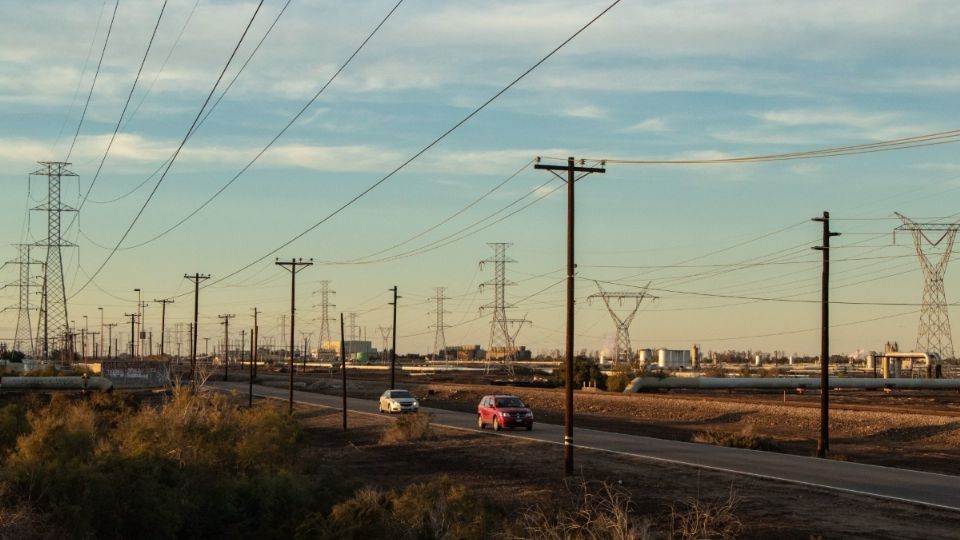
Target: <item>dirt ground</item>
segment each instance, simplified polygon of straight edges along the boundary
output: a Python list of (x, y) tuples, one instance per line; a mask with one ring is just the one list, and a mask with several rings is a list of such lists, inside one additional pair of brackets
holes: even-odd
[[(744, 526), (738, 538), (810, 540), (816, 538), (919, 539), (956, 538), (960, 525), (960, 514), (885, 500), (843, 494), (831, 491), (582, 450), (577, 452), (577, 466), (583, 478), (614, 483), (630, 492), (636, 511), (665, 532), (672, 505), (679, 508), (685, 500), (694, 499), (702, 501), (724, 500), (732, 491), (738, 500), (735, 512)], [(297, 413), (305, 429), (305, 439), (316, 459), (330, 460), (359, 483), (386, 488), (399, 488), (443, 474), (496, 501), (515, 516), (534, 503), (548, 503), (563, 496), (562, 447), (472, 431), (440, 429), (438, 441), (380, 444), (380, 436), (394, 419), (373, 414), (350, 413), (348, 432), (341, 429), (341, 412), (333, 409), (300, 407)], [(527, 399), (536, 400), (539, 393), (531, 393)]]
[[(765, 393), (691, 393), (683, 392), (630, 394), (577, 391), (575, 395), (576, 426), (686, 441), (698, 432), (709, 431), (747, 433), (772, 439), (781, 452), (813, 456), (819, 431), (819, 395), (813, 392), (805, 395)], [(845, 392), (831, 393), (830, 434), (830, 452), (835, 459), (960, 475), (960, 395), (955, 392)], [(426, 378), (405, 376), (396, 383), (419, 396), (424, 406), (463, 411), (474, 411), (480, 396), (491, 393), (519, 394), (534, 411), (538, 421), (562, 423), (563, 390), (432, 381)], [(348, 391), (351, 396), (374, 399), (386, 388), (386, 378), (364, 374), (364, 379), (349, 375)], [(340, 394), (340, 378), (314, 375), (300, 379), (307, 389), (323, 393)]]

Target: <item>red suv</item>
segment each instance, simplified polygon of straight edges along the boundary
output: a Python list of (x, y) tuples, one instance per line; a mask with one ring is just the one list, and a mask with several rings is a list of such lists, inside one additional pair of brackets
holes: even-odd
[(519, 397), (511, 395), (489, 395), (482, 398), (477, 408), (478, 416), (477, 420), (479, 430), (490, 424), (496, 432), (505, 427), (515, 428), (524, 427), (529, 431), (533, 426), (533, 412), (527, 408)]

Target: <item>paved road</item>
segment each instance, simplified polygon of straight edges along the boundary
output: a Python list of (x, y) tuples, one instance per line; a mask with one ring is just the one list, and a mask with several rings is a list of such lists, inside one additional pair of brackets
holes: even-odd
[[(587, 429), (575, 429), (575, 447), (613, 453), (666, 462), (814, 486), (858, 494), (867, 495), (960, 511), (960, 477), (785, 454), (722, 447), (666, 440)], [(495, 434), (561, 445), (563, 440), (563, 426), (537, 423), (532, 431), (504, 431)], [(421, 409), (432, 414), (435, 424), (458, 429), (477, 430), (474, 414), (429, 408)], [(296, 391), (294, 397), (296, 403), (340, 409), (341, 397)], [(348, 398), (348, 410), (377, 415), (377, 401)], [(272, 398), (288, 399), (288, 390), (257, 385), (253, 388), (255, 395)], [(217, 382), (214, 387), (235, 389), (244, 395), (248, 389), (247, 384)]]

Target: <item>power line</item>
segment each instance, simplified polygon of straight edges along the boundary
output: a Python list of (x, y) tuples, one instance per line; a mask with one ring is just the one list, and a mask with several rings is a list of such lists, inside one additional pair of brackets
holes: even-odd
[(168, 2), (164, 0), (153, 30), (134, 80), (122, 109), (119, 117), (106, 149), (100, 161), (95, 174), (77, 208), (78, 212), (82, 209), (100, 174), (121, 126), (123, 119), (133, 95), (154, 41)]
[[(623, 164), (650, 165), (683, 165), (748, 163), (829, 157), (870, 153), (905, 149), (919, 147), (960, 142), (960, 129), (941, 132), (936, 132), (910, 137), (856, 145), (809, 150), (799, 152), (706, 159), (589, 159), (585, 161)], [(562, 158), (543, 158), (546, 159), (559, 160)]]
[(427, 152), (505, 93), (583, 32), (620, 2), (616, 0), (581, 27), (547, 54), (455, 124), (388, 173), (346, 202), (306, 229), (255, 260), (221, 278), (225, 279), (237, 274), (266, 259), (306, 235), (331, 219), (391, 178), (408, 165)]
[(257, 15), (264, 1), (260, 0), (256, 9), (247, 24), (241, 36), (198, 113), (164, 172), (134, 218), (110, 253), (85, 284), (78, 289), (72, 296), (80, 293), (103, 269), (107, 265), (139, 219), (157, 191), (186, 142), (190, 134), (213, 95)]
[(96, 84), (103, 60), (111, 34), (119, 4), (119, 0), (117, 0), (115, 5), (113, 11), (104, 42), (90, 89), (87, 96), (74, 136), (66, 156), (63, 162), (69, 162), (70, 158), (81, 128), (83, 124), (88, 107)]
[[(202, 210), (227, 189), (257, 161), (264, 154), (269, 150), (272, 146), (307, 110), (350, 63), (386, 22), (404, 0), (399, 0), (395, 5), (360, 45), (316, 93), (284, 127), (238, 172), (203, 203), (186, 216), (170, 227), (151, 238), (137, 244), (125, 248), (132, 249), (146, 245), (172, 232)], [(262, 261), (286, 246), (281, 247), (251, 264)], [(227, 278), (235, 274), (229, 274), (220, 280)]]

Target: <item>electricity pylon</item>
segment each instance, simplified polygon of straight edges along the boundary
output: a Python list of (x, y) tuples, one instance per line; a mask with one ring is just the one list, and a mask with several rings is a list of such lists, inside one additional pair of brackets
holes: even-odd
[[(48, 232), (46, 239), (34, 245), (46, 248), (43, 307), (44, 319), (44, 334), (42, 355), (45, 359), (49, 353), (49, 341), (51, 337), (65, 340), (69, 321), (63, 274), (63, 266), (60, 248), (77, 246), (61, 237), (61, 213), (66, 212), (73, 212), (77, 210), (61, 202), (61, 182), (63, 177), (77, 177), (78, 175), (66, 169), (71, 163), (61, 162), (38, 162), (42, 167), (29, 176), (47, 176), (48, 194), (46, 202), (32, 210), (47, 212)], [(63, 341), (60, 351), (65, 350), (67, 342)]]
[[(614, 353), (615, 364), (620, 365), (628, 364), (632, 358), (632, 352), (629, 334), (629, 327), (644, 299), (657, 299), (646, 291), (649, 284), (640, 291), (616, 292), (607, 292), (603, 290), (599, 283), (595, 283), (600, 292), (591, 295), (587, 298), (588, 302), (595, 298), (601, 298), (615, 324), (616, 330), (616, 339)], [(616, 299), (622, 308), (625, 300), (634, 300), (635, 304), (626, 316), (621, 317), (611, 304), (611, 299)]]
[(18, 258), (14, 261), (9, 261), (3, 265), (19, 265), (19, 279), (17, 283), (13, 284), (19, 288), (19, 297), (17, 325), (12, 349), (32, 356), (36, 356), (35, 344), (33, 338), (33, 331), (30, 319), (30, 265), (41, 263), (30, 258), (30, 244), (14, 244), (18, 251)]
[(382, 339), (381, 358), (385, 359), (384, 355), (386, 355), (389, 350), (389, 340), (392, 332), (392, 328), (387, 326), (378, 326), (377, 330), (380, 335)]
[(336, 292), (329, 288), (330, 280), (324, 280), (320, 282), (321, 286), (318, 290), (314, 291), (314, 295), (319, 293), (321, 301), (319, 305), (321, 309), (320, 321), (321, 322), (318, 339), (319, 344), (318, 349), (324, 348), (326, 344), (332, 341), (329, 322), (337, 320), (330, 317), (329, 309), (336, 306), (330, 302), (329, 296)]
[[(924, 289), (921, 313), (918, 327), (916, 348), (918, 352), (936, 352), (943, 359), (954, 359), (954, 353), (943, 280), (945, 272), (951, 256), (955, 238), (960, 226), (960, 222), (948, 223), (918, 223), (896, 212), (896, 214), (904, 222), (894, 231), (907, 231), (911, 233), (924, 276)], [(932, 247), (942, 246), (942, 251), (936, 261), (931, 261), (928, 254), (924, 252), (924, 241)], [(942, 233), (935, 241), (926, 235), (926, 232)]]
[(436, 306), (435, 310), (436, 318), (436, 324), (429, 326), (436, 329), (434, 344), (434, 349), (435, 359), (442, 357), (446, 360), (446, 343), (444, 329), (448, 327), (444, 322), (444, 314), (449, 312), (444, 310), (443, 304), (445, 300), (450, 298), (444, 297), (445, 287), (435, 287), (436, 297), (435, 296)]
[[(492, 311), (493, 315), (491, 322), (486, 368), (489, 370), (491, 353), (497, 353), (500, 357), (506, 368), (508, 375), (513, 376), (513, 362), (515, 358), (515, 340), (526, 319), (508, 319), (506, 315), (506, 309), (515, 307), (506, 303), (505, 296), (506, 287), (515, 284), (506, 279), (505, 271), (507, 263), (517, 262), (506, 256), (506, 249), (513, 244), (505, 243), (488, 243), (494, 250), (494, 256), (479, 262), (482, 270), (484, 263), (494, 263), (494, 279), (480, 284), (481, 291), (486, 286), (494, 285), (494, 301), (480, 307), (481, 311), (488, 309)], [(511, 334), (510, 327), (518, 324), (516, 331)]]

